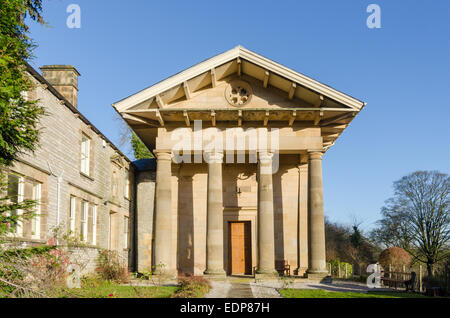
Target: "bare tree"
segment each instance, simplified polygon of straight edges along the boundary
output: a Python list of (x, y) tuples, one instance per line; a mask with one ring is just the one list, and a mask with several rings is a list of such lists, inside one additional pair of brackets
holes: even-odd
[(379, 228), (372, 233), (373, 237), (387, 246), (399, 246), (405, 249), (417, 259), (427, 265), (428, 276), (434, 274), (434, 265), (448, 256), (449, 252), (450, 235), (449, 214), (450, 207), (449, 203), (450, 179), (448, 175), (435, 171), (417, 171), (394, 182), (395, 196), (387, 201), (382, 210), (383, 219), (379, 221)]

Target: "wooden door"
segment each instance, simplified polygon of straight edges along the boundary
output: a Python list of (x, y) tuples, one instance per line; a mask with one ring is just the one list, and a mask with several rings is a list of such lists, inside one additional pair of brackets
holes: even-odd
[(231, 269), (230, 274), (251, 274), (251, 247), (250, 226), (250, 222), (231, 222), (229, 227), (230, 239), (230, 267)]

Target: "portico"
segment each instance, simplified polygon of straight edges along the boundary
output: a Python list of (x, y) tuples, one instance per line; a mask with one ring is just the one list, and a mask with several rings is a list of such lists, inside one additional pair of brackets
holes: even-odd
[[(349, 96), (241, 47), (236, 48), (205, 61), (113, 105), (156, 157), (156, 172), (141, 181), (138, 187), (137, 221), (146, 219), (146, 225), (139, 224), (136, 238), (138, 270), (151, 269), (165, 272), (172, 276), (183, 274), (221, 276), (233, 274), (250, 274), (271, 275), (275, 274), (277, 261), (286, 261), (299, 277), (305, 274), (326, 275), (322, 157), (365, 104)], [(138, 204), (142, 196), (151, 204)]]

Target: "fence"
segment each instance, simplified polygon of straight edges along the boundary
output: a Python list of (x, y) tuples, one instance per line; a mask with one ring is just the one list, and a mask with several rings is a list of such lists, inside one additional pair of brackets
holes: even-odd
[(329, 275), (335, 278), (342, 278), (346, 279), (354, 277), (353, 276), (353, 266), (349, 263), (343, 262), (337, 261), (339, 260), (334, 260), (327, 264)]
[[(433, 277), (429, 277), (425, 266), (421, 265), (417, 265), (410, 267), (403, 266), (397, 267), (390, 265), (386, 268), (382, 268), (381, 276), (384, 278), (384, 285), (387, 286), (396, 288), (396, 289), (400, 287), (405, 288), (404, 281), (410, 281), (412, 276), (411, 273), (415, 272), (416, 275), (414, 285), (414, 290), (420, 292), (425, 292), (427, 288), (430, 289), (439, 289), (442, 293), (447, 294), (450, 292), (450, 268), (448, 264), (436, 269)], [(327, 267), (329, 275), (334, 278), (349, 279), (364, 282), (371, 273), (367, 273), (367, 268), (368, 264), (356, 264), (352, 265), (338, 260), (334, 260), (327, 263)]]
[(422, 292), (426, 291), (426, 289), (439, 289), (445, 294), (450, 291), (450, 269), (448, 265), (442, 267), (435, 270), (435, 273), (433, 277), (428, 276), (425, 266), (419, 265), (411, 267), (402, 266), (401, 268), (390, 265), (386, 268), (382, 268), (382, 281), (384, 286), (393, 287), (396, 289), (399, 287), (406, 287), (404, 283), (406, 281), (411, 281), (412, 273), (416, 275), (413, 288), (415, 291)]

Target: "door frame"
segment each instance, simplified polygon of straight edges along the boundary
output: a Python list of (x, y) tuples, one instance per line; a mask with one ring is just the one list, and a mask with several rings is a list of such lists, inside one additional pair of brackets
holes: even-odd
[(251, 223), (251, 260), (252, 268), (257, 265), (257, 234), (257, 207), (250, 206), (248, 207), (224, 207), (223, 214), (223, 230), (224, 250), (223, 254), (224, 260), (224, 265), (226, 272), (228, 276), (231, 271), (229, 264), (230, 259), (229, 254), (230, 250), (229, 245), (230, 243), (229, 222), (247, 221)]
[[(231, 228), (232, 224), (237, 223), (244, 223), (244, 259), (245, 265), (244, 263), (245, 270), (244, 275), (252, 275), (253, 256), (252, 249), (252, 222), (249, 220), (234, 220), (227, 222), (228, 234), (228, 259), (227, 274), (232, 276), (232, 247), (231, 249), (232, 242), (231, 233), (232, 235)], [(236, 275), (241, 275), (239, 274), (233, 274)]]

